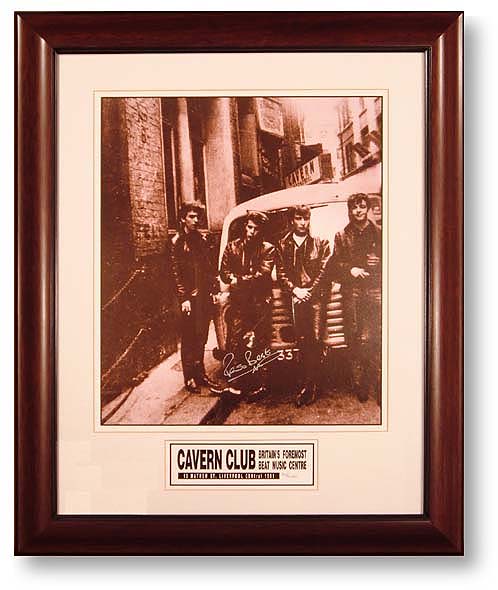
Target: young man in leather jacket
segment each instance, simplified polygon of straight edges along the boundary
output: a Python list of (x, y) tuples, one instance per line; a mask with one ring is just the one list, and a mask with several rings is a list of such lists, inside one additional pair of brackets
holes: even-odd
[(199, 393), (201, 385), (215, 388), (220, 387), (206, 375), (204, 364), (204, 349), (207, 341), (209, 325), (213, 311), (213, 298), (218, 291), (216, 272), (209, 235), (203, 235), (199, 230), (204, 207), (200, 202), (194, 201), (183, 205), (180, 210), (181, 230), (173, 237), (171, 247), (171, 259), (177, 294), (181, 307), (181, 357), (185, 386), (190, 393)]
[[(227, 318), (227, 355), (224, 360), (232, 365), (248, 365), (269, 347), (271, 339), (271, 307), (272, 285), (271, 273), (275, 262), (275, 247), (262, 239), (262, 229), (268, 219), (264, 213), (252, 211), (246, 215), (242, 237), (228, 243), (223, 254), (220, 271), (220, 279), (230, 287), (230, 306)], [(242, 376), (245, 370), (235, 371), (231, 380), (232, 385), (227, 389), (234, 395), (245, 394), (250, 401), (254, 400), (266, 394), (266, 369), (262, 367), (256, 371)]]
[(335, 237), (333, 261), (332, 265), (337, 281), (341, 283), (343, 298), (346, 337), (350, 346), (352, 366), (353, 389), (361, 402), (367, 402), (369, 395), (380, 401), (381, 385), (381, 300), (382, 268), (381, 264), (382, 246), (381, 228), (368, 219), (368, 212), (371, 206), (370, 198), (365, 193), (355, 193), (348, 198), (348, 209), (350, 222), (342, 231), (337, 233)]
[(321, 317), (323, 306), (323, 293), (326, 280), (326, 268), (331, 254), (328, 240), (310, 235), (311, 209), (306, 206), (296, 206), (291, 213), (292, 230), (279, 242), (277, 272), (282, 288), (291, 295), (295, 330), (299, 345), (301, 361), (302, 383), (295, 402), (298, 407), (315, 401), (318, 391), (322, 356), (321, 333)]

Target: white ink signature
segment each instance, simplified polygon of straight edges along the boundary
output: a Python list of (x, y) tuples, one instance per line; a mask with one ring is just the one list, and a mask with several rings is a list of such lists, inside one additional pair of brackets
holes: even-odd
[(255, 358), (252, 358), (250, 349), (244, 353), (245, 362), (234, 363), (234, 354), (230, 352), (226, 354), (223, 360), (224, 369), (223, 373), (227, 377), (229, 382), (248, 374), (257, 372), (261, 367), (279, 358), (280, 352), (276, 351), (272, 352), (268, 347), (263, 352), (259, 353)]

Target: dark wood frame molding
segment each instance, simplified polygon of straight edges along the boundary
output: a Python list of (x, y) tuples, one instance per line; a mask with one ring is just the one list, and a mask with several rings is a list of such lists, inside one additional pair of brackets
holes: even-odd
[[(446, 554), (463, 554), (463, 164), (462, 51), (463, 14), (458, 12), (228, 13), (69, 13), (16, 13), (16, 315), (16, 555), (41, 554), (300, 554), (385, 555)], [(55, 60), (57, 53), (265, 51), (422, 51), (426, 54), (428, 87), (427, 164), (427, 293), (425, 508), (423, 516), (58, 516), (56, 509), (56, 321), (56, 150), (55, 131), (56, 79)]]

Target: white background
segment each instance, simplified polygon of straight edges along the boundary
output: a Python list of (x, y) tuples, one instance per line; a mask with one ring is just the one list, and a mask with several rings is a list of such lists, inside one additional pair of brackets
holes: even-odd
[[(7, 588), (35, 587), (39, 589), (119, 588), (123, 589), (157, 585), (210, 588), (284, 585), (293, 589), (316, 584), (342, 588), (438, 588), (443, 585), (453, 589), (494, 587), (497, 582), (497, 468), (495, 427), (498, 393), (494, 374), (498, 332), (496, 308), (497, 267), (495, 242), (497, 209), (496, 162), (497, 118), (497, 10), (491, 3), (480, 0), (453, 2), (419, 0), (412, 3), (322, 0), (309, 0), (303, 6), (309, 10), (397, 10), (401, 9), (432, 10), (466, 10), (465, 48), (466, 70), (465, 110), (466, 114), (466, 301), (466, 524), (466, 558), (98, 558), (13, 558), (13, 312), (14, 183), (13, 118), (13, 10), (199, 10), (205, 7), (201, 1), (134, 0), (73, 2), (65, 1), (3, 1), (0, 10), (0, 60), (2, 73), (0, 155), (2, 196), (0, 200), (1, 326), (0, 372), (2, 401), (0, 416), (0, 578)], [(238, 3), (236, 8), (250, 10), (302, 10), (303, 1), (252, 0)], [(209, 10), (234, 10), (234, 2), (210, 1)]]

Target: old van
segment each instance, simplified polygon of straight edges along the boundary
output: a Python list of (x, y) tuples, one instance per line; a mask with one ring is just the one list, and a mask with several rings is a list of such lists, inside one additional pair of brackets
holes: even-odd
[[(351, 191), (347, 189), (347, 183), (323, 183), (290, 188), (263, 195), (243, 203), (232, 209), (225, 219), (221, 237), (219, 258), (220, 262), (227, 243), (239, 237), (243, 231), (244, 218), (248, 210), (264, 211), (270, 219), (264, 230), (264, 239), (275, 244), (290, 231), (290, 221), (289, 210), (295, 205), (308, 205), (311, 210), (310, 233), (329, 240), (332, 250), (335, 234), (343, 229), (349, 222), (347, 206), (347, 199)], [(290, 296), (281, 290), (274, 268), (273, 273), (272, 308), (272, 332), (271, 349), (280, 351), (282, 360), (293, 360), (298, 352), (298, 345), (294, 332)], [(345, 335), (341, 288), (339, 283), (332, 283), (324, 303), (322, 331), (322, 341), (326, 350), (347, 348), (348, 344)], [(230, 304), (229, 287), (220, 280), (220, 295), (215, 317), (215, 327), (218, 345), (216, 356), (221, 359), (226, 351), (227, 331), (226, 319)], [(374, 223), (381, 224), (380, 193), (369, 192), (375, 205), (368, 214)]]

